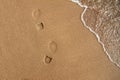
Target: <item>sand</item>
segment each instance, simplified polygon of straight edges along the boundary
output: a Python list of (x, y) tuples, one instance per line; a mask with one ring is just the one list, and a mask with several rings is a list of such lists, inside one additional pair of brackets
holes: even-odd
[(107, 56), (103, 50), (102, 46), (99, 44), (94, 34), (93, 34), (85, 27), (80, 19), (80, 16), (83, 10), (84, 9), (78, 6), (78, 5), (73, 3), (68, 0), (28, 0), (30, 1), (22, 0), (14, 0), (10, 1), (4, 0), (0, 0), (0, 11), (1, 9), (0, 16), (0, 80), (119, 80), (120, 78), (120, 69), (112, 63), (110, 61)]

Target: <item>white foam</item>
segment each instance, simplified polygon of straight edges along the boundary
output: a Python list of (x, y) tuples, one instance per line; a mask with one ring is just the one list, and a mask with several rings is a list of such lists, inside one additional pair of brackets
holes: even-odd
[(113, 61), (112, 59), (106, 50), (104, 45), (100, 40), (100, 38), (96, 32), (94, 31), (88, 26), (86, 24), (83, 17), (85, 12), (86, 12), (86, 11), (88, 7), (89, 6), (83, 5), (82, 4), (79, 0), (70, 0), (75, 3), (76, 3), (80, 6), (85, 8), (81, 15), (81, 19), (85, 27), (89, 29), (92, 33), (94, 33), (97, 38), (98, 42), (103, 46), (104, 51), (107, 55), (111, 62), (112, 62), (118, 66), (120, 69), (120, 65)]

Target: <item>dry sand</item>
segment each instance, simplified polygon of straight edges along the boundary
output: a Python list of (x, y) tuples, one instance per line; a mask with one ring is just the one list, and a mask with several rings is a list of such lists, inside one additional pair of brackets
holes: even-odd
[(91, 33), (88, 29), (84, 27), (82, 22), (80, 19), (80, 14), (82, 13), (83, 9), (78, 6), (79, 5), (73, 3), (68, 0), (28, 0), (30, 1), (24, 0), (14, 0), (10, 1), (6, 0), (0, 0), (0, 80), (120, 80), (120, 69), (110, 62), (107, 56), (104, 52), (102, 46), (98, 43), (96, 38), (95, 35)]

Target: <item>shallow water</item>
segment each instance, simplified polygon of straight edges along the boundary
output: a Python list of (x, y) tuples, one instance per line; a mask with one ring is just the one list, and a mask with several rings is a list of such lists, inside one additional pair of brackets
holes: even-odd
[(85, 8), (81, 16), (81, 19), (84, 24), (84, 26), (86, 26), (89, 30), (95, 34), (97, 38), (99, 43), (102, 44), (104, 50), (108, 56), (110, 60), (111, 61), (119, 67), (120, 67), (120, 0), (71, 0), (76, 3), (82, 7), (86, 7)]

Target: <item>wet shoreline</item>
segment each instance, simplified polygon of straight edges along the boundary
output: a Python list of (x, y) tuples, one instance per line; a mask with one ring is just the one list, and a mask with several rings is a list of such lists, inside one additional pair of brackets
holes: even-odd
[[(90, 31), (96, 36), (98, 41), (102, 46), (104, 51), (107, 55), (111, 62), (112, 62), (117, 66), (120, 68), (120, 66), (119, 62), (114, 61), (114, 60), (111, 56), (109, 52), (107, 50), (104, 43), (101, 41), (101, 38), (98, 33), (95, 32), (97, 31), (92, 30), (91, 26), (88, 26), (84, 19), (84, 15), (86, 12), (86, 11), (89, 7), (85, 5), (84, 5), (78, 0), (71, 0), (72, 2), (77, 3), (80, 7), (85, 8), (81, 15), (81, 20), (86, 28), (90, 30), (88, 31)], [(115, 55), (114, 53), (113, 56)], [(119, 56), (119, 54), (117, 55)], [(118, 57), (118, 58), (119, 58), (120, 57)]]

